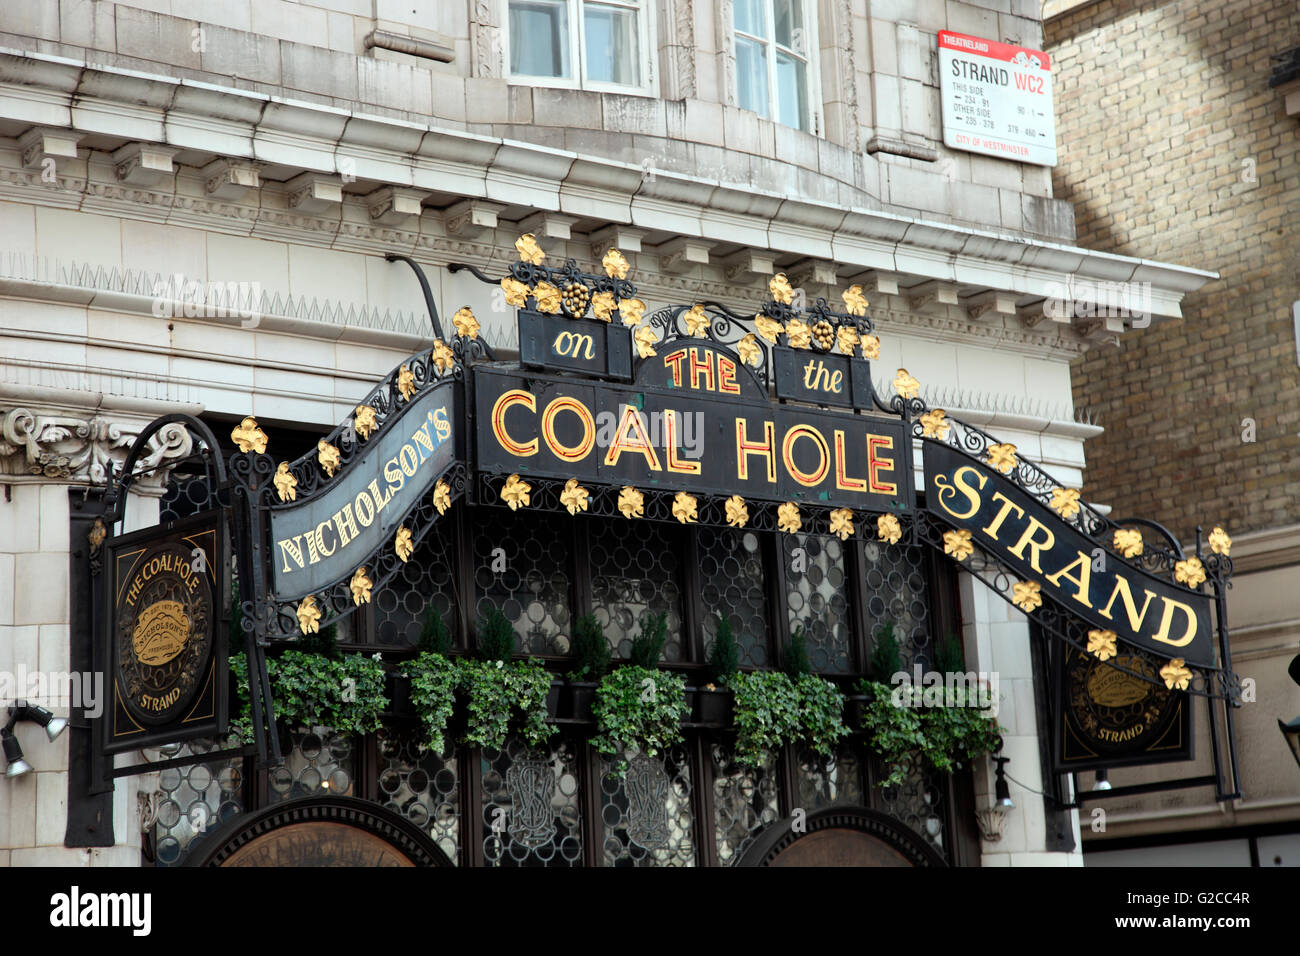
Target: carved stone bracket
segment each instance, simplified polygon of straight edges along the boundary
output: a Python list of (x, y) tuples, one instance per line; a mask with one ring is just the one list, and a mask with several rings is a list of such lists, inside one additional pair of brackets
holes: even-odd
[[(148, 423), (146, 419), (129, 416), (113, 417), (75, 412), (49, 411), (23, 407), (0, 408), (0, 476), (35, 476), (61, 482), (101, 484), (106, 480), (108, 462), (120, 469), (135, 439)], [(138, 460), (137, 473), (141, 478), (134, 487), (142, 491), (160, 493), (170, 466), (191, 454), (192, 438), (183, 425), (175, 424), (163, 429), (150, 441), (148, 451)]]
[(157, 823), (159, 811), (165, 794), (160, 790), (147, 791), (141, 790), (137, 793), (137, 808), (141, 833), (149, 833)]

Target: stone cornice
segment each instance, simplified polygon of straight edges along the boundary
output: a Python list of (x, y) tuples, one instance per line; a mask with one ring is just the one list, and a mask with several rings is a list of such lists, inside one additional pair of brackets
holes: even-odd
[[(1181, 296), (1218, 276), (1210, 272), (1087, 250), (1017, 234), (990, 232), (884, 212), (805, 200), (659, 170), (650, 178), (627, 163), (524, 143), (161, 76), (153, 76), (41, 54), (0, 49), (0, 115), (21, 123), (151, 141), (192, 153), (330, 175), (350, 173), (376, 186), (410, 187), (516, 204), (523, 198), (536, 209), (603, 221), (624, 216), (638, 228), (725, 244), (741, 233), (780, 256), (820, 255), (833, 258), (842, 270), (878, 269), (916, 278), (958, 283), (969, 295), (992, 289), (1017, 294), (1023, 307), (1059, 294), (1071, 281), (1149, 282), (1153, 315), (1179, 317)], [(79, 208), (107, 213), (129, 203), (137, 216), (167, 219), (177, 199), (156, 189), (115, 186), (90, 176)], [(272, 237), (339, 235), (342, 221), (259, 209), (252, 233)], [(1123, 321), (1098, 328), (1103, 335), (1119, 333)]]

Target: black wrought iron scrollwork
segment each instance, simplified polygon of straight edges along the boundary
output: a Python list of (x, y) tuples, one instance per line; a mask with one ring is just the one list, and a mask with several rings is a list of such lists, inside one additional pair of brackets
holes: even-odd
[[(428, 388), (445, 381), (463, 381), (465, 364), (490, 356), (482, 340), (457, 337), (450, 346), (441, 343), (447, 352), (441, 353), (437, 345), (430, 351), (417, 353), (391, 371), (357, 405), (358, 410), (364, 407), (374, 410), (369, 438), (359, 435), (355, 414), (331, 430), (314, 449), (286, 464), (295, 482), (296, 501), (308, 498), (322, 490), (399, 417), (400, 412)], [(322, 445), (330, 446), (337, 451), (338, 459), (332, 476), (321, 461)], [(282, 506), (282, 501), (268, 499), (270, 506)]]

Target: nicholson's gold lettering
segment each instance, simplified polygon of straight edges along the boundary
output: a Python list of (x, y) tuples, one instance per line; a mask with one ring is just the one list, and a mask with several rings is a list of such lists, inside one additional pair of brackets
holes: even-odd
[(292, 570), (289, 566), (289, 561), (291, 557), (300, 569), (304, 567), (304, 559), (301, 547), (302, 534), (287, 538), (277, 542), (282, 554), (283, 562), (283, 572), (287, 573)]
[[(398, 461), (404, 474), (408, 477), (414, 477), (420, 463), (420, 459), (414, 446), (407, 442), (400, 450), (398, 456)], [(409, 454), (409, 465), (408, 462), (408, 452)]]
[(369, 527), (373, 521), (375, 513), (375, 507), (368, 490), (362, 490), (357, 495), (353, 503), (353, 511), (359, 524), (363, 527)]
[(326, 549), (324, 542), (324, 531), (332, 530), (329, 521), (323, 521), (318, 524), (314, 530), (313, 534), (315, 546), (315, 551), (313, 550), (312, 563), (315, 563), (318, 559), (315, 555), (316, 550), (322, 555), (327, 557), (332, 555), (340, 544), (337, 543)]
[(346, 547), (352, 539), (358, 535), (358, 529), (353, 515), (352, 504), (348, 503), (331, 517), (337, 530), (341, 547)]
[(445, 440), (451, 435), (451, 424), (449, 420), (447, 411), (445, 407), (441, 407), (434, 412), (432, 418), (434, 426), (440, 441)]
[(386, 481), (390, 482), (389, 487), (390, 494), (400, 490), (405, 483), (406, 477), (399, 465), (398, 458), (395, 456), (386, 462), (384, 468), (383, 475)]

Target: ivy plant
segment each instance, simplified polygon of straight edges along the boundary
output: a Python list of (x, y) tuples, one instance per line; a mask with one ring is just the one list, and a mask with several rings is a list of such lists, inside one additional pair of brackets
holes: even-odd
[(446, 748), (445, 732), (455, 706), (455, 693), (460, 681), (460, 674), (456, 663), (438, 652), (424, 651), (407, 664), (405, 674), (411, 681), (411, 701), (421, 720), (424, 732), (421, 747), (442, 754)]
[(833, 682), (807, 673), (799, 677), (795, 685), (799, 703), (800, 735), (815, 752), (827, 756), (832, 755), (839, 740), (848, 735), (849, 731), (843, 720), (845, 696)]
[(898, 705), (894, 702), (895, 688), (877, 681), (862, 680), (857, 689), (869, 698), (862, 711), (863, 728), (889, 772), (882, 784), (892, 786), (903, 782), (907, 773), (907, 757), (914, 752), (935, 768), (952, 774), (964, 761), (972, 761), (993, 752), (998, 747), (1002, 731), (993, 719), (983, 715), (982, 711), (959, 690), (952, 706), (921, 706), (920, 689), (904, 685)]
[(618, 668), (603, 678), (596, 691), (592, 711), (597, 723), (598, 735), (590, 741), (601, 753), (614, 754), (630, 746), (652, 757), (683, 738), (679, 724), (686, 714), (685, 681), (682, 676), (652, 668), (632, 665)]
[(468, 730), (463, 742), (487, 748), (499, 749), (505, 745), (512, 715), (522, 717), (518, 730), (531, 747), (541, 745), (557, 730), (550, 722), (546, 702), (552, 678), (539, 660), (510, 661), (461, 659), (457, 661), (458, 683), (465, 690), (467, 698)]
[[(287, 651), (276, 658), (268, 659), (267, 666), (277, 724), (289, 728), (327, 727), (340, 734), (362, 735), (379, 729), (381, 712), (389, 706), (385, 691), (385, 671), (377, 653), (372, 657), (356, 654), (330, 658), (300, 651)], [(253, 741), (253, 727), (248, 688), (248, 669), (245, 654), (230, 654), (229, 665), (241, 694), (239, 709), (230, 726), (246, 742)]]
[(764, 754), (798, 740), (805, 740), (815, 752), (832, 755), (838, 741), (850, 732), (843, 722), (844, 695), (834, 683), (811, 674), (792, 677), (784, 673), (771, 671), (758, 671), (749, 673), (735, 673), (727, 682), (735, 692), (735, 718), (737, 731), (736, 758), (738, 763), (748, 766), (761, 766)]
[(951, 773), (964, 763), (975, 760), (994, 752), (1001, 744), (1001, 729), (994, 719), (983, 716), (977, 701), (967, 699), (966, 690), (958, 688), (953, 706), (926, 707), (922, 711), (922, 724), (927, 742), (927, 757), (936, 768)]
[(775, 751), (786, 743), (798, 739), (800, 727), (800, 698), (795, 682), (785, 673), (774, 671), (737, 672), (729, 678), (727, 684), (735, 693), (735, 720), (737, 732), (736, 759), (743, 766), (758, 766), (762, 764), (765, 752)]

